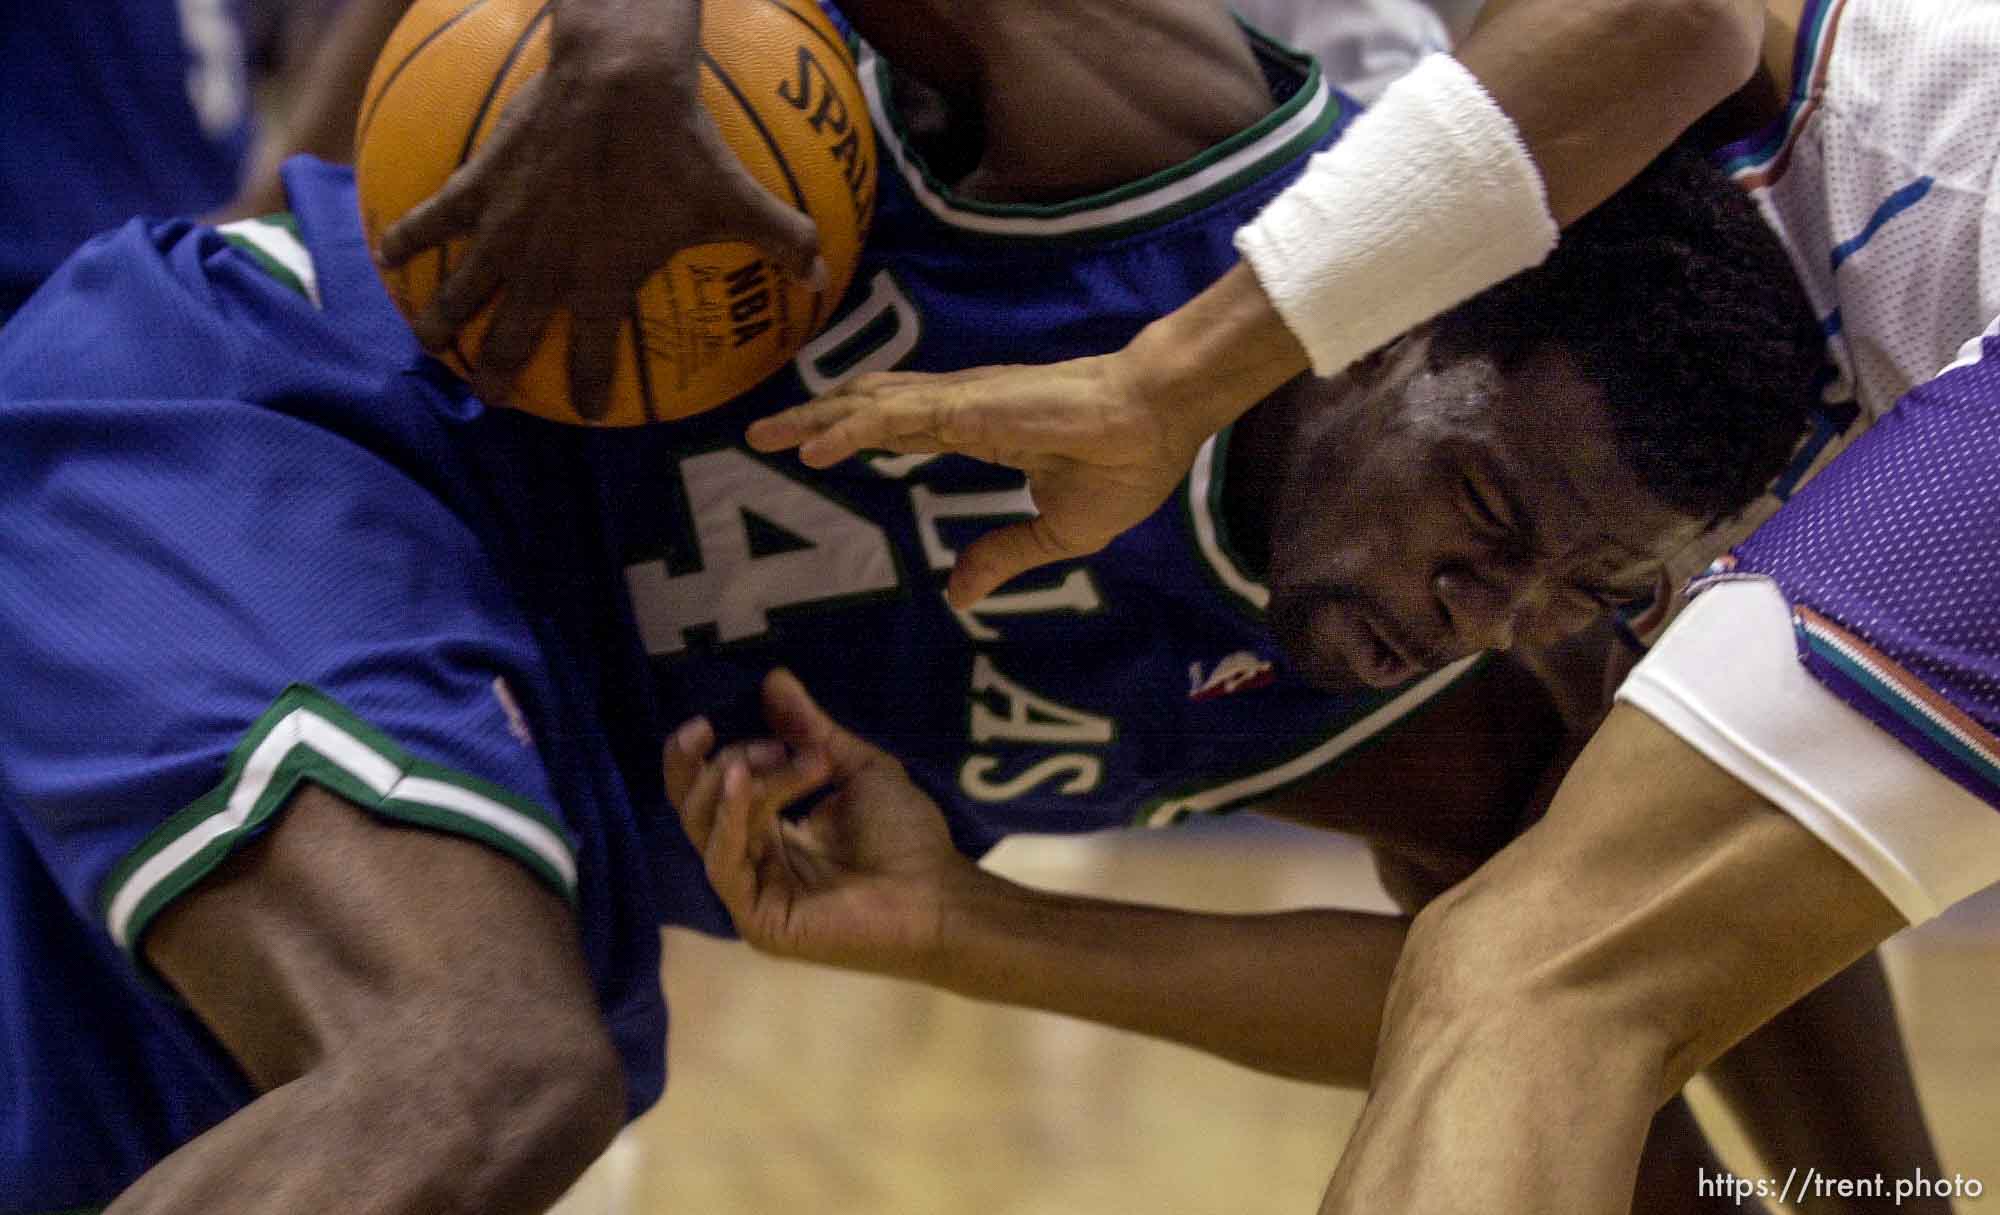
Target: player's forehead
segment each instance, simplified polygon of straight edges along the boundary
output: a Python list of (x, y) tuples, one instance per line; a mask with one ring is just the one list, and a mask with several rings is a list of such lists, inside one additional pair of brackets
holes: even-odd
[[(1693, 539), (1702, 523), (1657, 499), (1620, 449), (1606, 394), (1565, 350), (1547, 345), (1505, 362), (1482, 354), (1464, 359), (1465, 390), (1453, 395), (1459, 423), (1440, 432), (1439, 454), (1471, 475), (1493, 479), (1550, 554), (1606, 575), (1653, 563)], [(1449, 359), (1440, 366), (1447, 379), (1454, 371)]]

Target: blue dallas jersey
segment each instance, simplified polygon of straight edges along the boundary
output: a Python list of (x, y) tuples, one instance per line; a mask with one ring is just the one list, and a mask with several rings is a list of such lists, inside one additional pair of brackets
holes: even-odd
[(196, 214), (219, 206), (233, 194), (247, 146), (250, 105), (238, 0), (21, 0), (0, 7), (0, 316), (1, 320), (81, 242), (136, 215)]
[(1229, 807), (1304, 775), (1380, 728), (1442, 679), (1391, 697), (1328, 698), (1294, 681), (1259, 620), (1260, 589), (1232, 562), (1216, 508), (1222, 459), (1208, 451), (1184, 495), (1102, 555), (1043, 573), (961, 617), (942, 602), (942, 572), (966, 534), (1026, 509), (1019, 477), (956, 459), (856, 461), (821, 475), (739, 445), (745, 422), (865, 369), (1056, 359), (1114, 349), (1232, 265), (1231, 234), (1338, 132), (1351, 110), (1304, 62), (1260, 46), (1281, 102), (1267, 119), (1198, 160), (1118, 192), (1052, 208), (980, 206), (954, 198), (893, 140), (881, 78), (868, 78), (886, 146), (875, 229), (850, 296), (793, 367), (732, 406), (676, 426), (598, 433), (486, 408), (420, 352), (373, 273), (346, 172), (300, 161), (286, 175), (296, 223), (131, 225), (86, 247), (0, 335), (0, 668), (10, 685), (0, 700), (0, 1089), (0, 1213), (41, 1212), (105, 1203), (154, 1161), (250, 1099), (240, 1074), (193, 1017), (150, 982), (133, 954), (158, 912), (269, 823), (299, 780), (318, 781), (383, 817), (466, 835), (508, 853), (574, 901), (591, 974), (638, 1111), (660, 1091), (665, 1025), (657, 982), (657, 923), (727, 931), (727, 920), (662, 795), (658, 763), (663, 735), (696, 711), (754, 730), (749, 689), (778, 660), (794, 665), (835, 714), (906, 757), (971, 853), (1016, 830), (1085, 830)]

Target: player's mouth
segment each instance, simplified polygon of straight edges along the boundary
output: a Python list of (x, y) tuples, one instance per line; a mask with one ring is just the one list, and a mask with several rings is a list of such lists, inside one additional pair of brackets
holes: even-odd
[(1367, 663), (1362, 677), (1378, 688), (1391, 687), (1405, 682), (1426, 669), (1422, 660), (1380, 617), (1357, 604), (1352, 612), (1364, 635)]
[(1370, 608), (1352, 597), (1323, 600), (1314, 610), (1311, 627), (1321, 650), (1340, 654), (1355, 677), (1369, 686), (1384, 689), (1402, 685), (1426, 668), (1412, 648)]

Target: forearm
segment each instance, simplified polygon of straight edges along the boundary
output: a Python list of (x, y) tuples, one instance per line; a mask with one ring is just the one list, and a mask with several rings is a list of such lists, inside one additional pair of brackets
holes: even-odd
[[(469, 1087), (448, 1082), (424, 1057), (404, 1050), (395, 1057), (348, 1067), (324, 1066), (272, 1091), (159, 1163), (108, 1208), (105, 1215), (257, 1215), (272, 1211), (337, 1211), (354, 1215), (435, 1215), (442, 1211), (477, 1211), (494, 1215), (534, 1215), (547, 1209), (599, 1154), (617, 1127), (600, 1100), (567, 1091), (564, 1082), (527, 1085), (500, 1094), (491, 1080)], [(505, 1076), (506, 1063), (494, 1060), (494, 1075)], [(479, 1091), (489, 1100), (467, 1101), (467, 1093)]]
[(1189, 1045), (1260, 1070), (1311, 1081), (1358, 1087), (1366, 1085), (1389, 981), (1407, 928), (1404, 919), (1327, 909), (1255, 915), (1204, 914), (1040, 892), (985, 875), (949, 907), (934, 983), (970, 997), (1057, 1012)]
[[(1708, 1069), (1707, 1076), (1730, 1105), (1761, 1158), (1775, 1165), (1816, 1164), (1829, 1176), (1941, 1174), (1937, 1153), (1929, 1138), (1879, 953), (1870, 954), (1757, 1030)], [(1826, 1195), (1798, 1205), (1810, 1215), (1866, 1210), (1870, 1201)], [(1950, 1215), (1948, 1198), (1911, 1196), (1900, 1203), (1907, 1215)]]
[(1704, 113), (1721, 102), (1750, 78), (1758, 62), (1764, 10), (1759, 0), (1498, 0), (1485, 6), (1467, 39), (1454, 52), (1513, 121), (1545, 184), (1549, 209), (1559, 225), (1568, 226), (1628, 181)]
[[(1455, 55), (1503, 116), (1495, 122), (1470, 122), (1463, 107), (1440, 118), (1404, 100), (1362, 120), (1238, 239), (1248, 260), (1186, 306), (1149, 327), (1131, 346), (1142, 396), (1205, 434), (1226, 425), (1285, 381), (1313, 366), (1330, 375), (1383, 341), (1535, 261), (1554, 225), (1566, 227), (1622, 186), (1702, 114), (1728, 97), (1757, 66), (1762, 6), (1745, 0), (1495, 0)], [(1466, 138), (1490, 149), (1516, 136), (1526, 157), (1448, 150), (1454, 139)], [(1473, 191), (1428, 220), (1418, 204), (1453, 184)], [(1518, 193), (1525, 197), (1474, 217), (1460, 212)], [(1330, 331), (1305, 321), (1323, 313), (1339, 319)], [(1416, 151), (1426, 158), (1418, 170), (1405, 164)], [(1450, 247), (1441, 265), (1424, 261)]]
[(230, 213), (253, 216), (284, 208), (279, 170), (285, 159), (297, 154), (309, 154), (337, 162), (352, 160), (354, 135), (364, 90), (377, 55), (408, 6), (410, 0), (349, 0), (334, 19), (326, 41), (307, 66), (283, 121), (269, 124), (254, 150), (249, 171)]
[(292, 796), (270, 830), (161, 912), (141, 944), (148, 962), (180, 996), (262, 1096), (156, 1165), (110, 1208), (112, 1215), (334, 1211), (378, 1215), (542, 1211), (610, 1143), (626, 1109), (619, 1058), (603, 1025), (567, 903), (514, 860), (473, 841), (384, 822), (310, 782)]
[(1188, 433), (1204, 437), (1235, 421), (1243, 412), (1310, 367), (1306, 353), (1273, 306), (1248, 265), (1240, 263), (1182, 307), (1147, 326), (1117, 357), (1133, 379), (1136, 398), (1148, 402)]

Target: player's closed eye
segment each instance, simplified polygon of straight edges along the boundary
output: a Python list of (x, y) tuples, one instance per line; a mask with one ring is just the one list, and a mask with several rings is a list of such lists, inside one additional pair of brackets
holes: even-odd
[(1462, 498), (1469, 516), (1478, 527), (1491, 534), (1503, 534), (1511, 531), (1511, 525), (1502, 508), (1497, 503), (1497, 498), (1483, 489), (1475, 477), (1470, 474), (1460, 474)]

